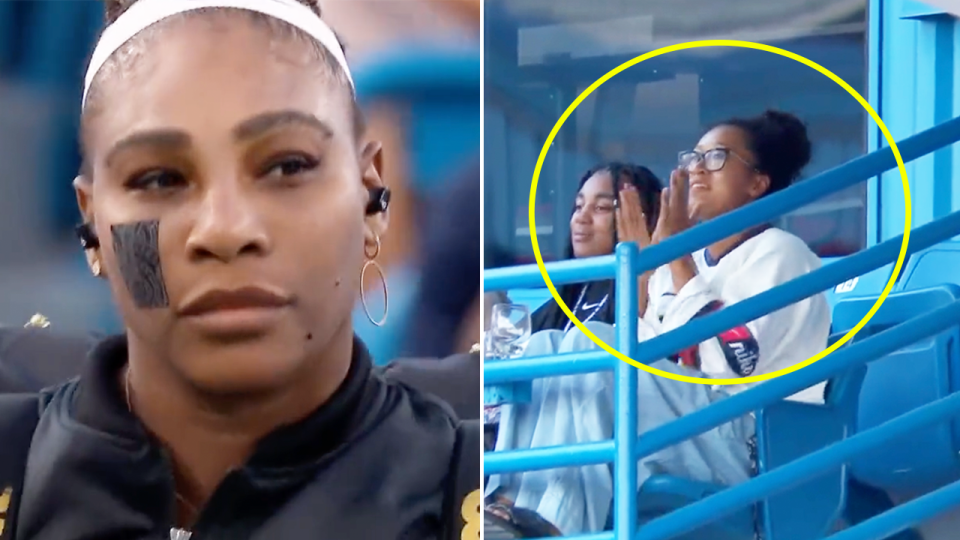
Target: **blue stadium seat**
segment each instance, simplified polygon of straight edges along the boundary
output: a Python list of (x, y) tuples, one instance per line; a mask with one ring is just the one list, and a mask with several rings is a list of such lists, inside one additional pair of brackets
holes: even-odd
[(880, 295), (891, 275), (894, 265), (892, 262), (856, 278), (840, 284), (833, 288), (825, 292), (828, 302), (832, 309), (837, 303), (848, 298), (868, 296), (875, 297)]
[[(757, 412), (757, 440), (758, 468), (761, 475), (841, 440), (850, 434), (857, 416), (857, 400), (867, 369), (860, 367), (830, 382), (825, 406), (788, 401), (777, 403)], [(760, 506), (760, 524), (765, 540), (818, 540), (828, 535), (843, 514), (847, 495), (848, 472), (846, 467), (841, 467), (767, 499)], [(655, 476), (643, 484), (638, 497), (642, 522), (697, 501), (720, 491), (725, 487), (666, 476)], [(754, 539), (754, 508), (748, 508), (684, 536), (684, 540), (750, 540)]]
[(947, 283), (960, 285), (960, 274), (955, 270), (960, 264), (960, 241), (946, 241), (924, 250), (910, 256), (903, 268), (896, 290), (916, 290), (936, 286)]
[[(829, 382), (825, 406), (788, 401), (779, 402), (758, 412), (757, 420), (758, 458), (760, 474), (770, 471), (846, 438), (853, 433), (858, 413), (858, 399), (866, 373), (866, 367), (861, 366)], [(768, 540), (813, 540), (823, 538), (831, 532), (843, 514), (846, 506), (849, 471), (846, 465), (786, 491), (768, 498), (761, 506), (764, 537)]]
[[(947, 396), (960, 386), (960, 325), (888, 355), (870, 364), (860, 397), (857, 430), (867, 430), (919, 407)], [(852, 465), (853, 476), (863, 483), (896, 494), (915, 495), (960, 478), (960, 459), (957, 454), (960, 423), (954, 421), (916, 431), (907, 443), (899, 441), (875, 449), (859, 457)], [(944, 282), (957, 265), (947, 263), (960, 256), (960, 249), (933, 249), (914, 256), (909, 263), (900, 284), (904, 290), (892, 293), (870, 321), (856, 337), (861, 339), (960, 298), (960, 285), (944, 284), (933, 287), (915, 288), (935, 281)], [(833, 320), (835, 331), (844, 332), (855, 326), (874, 304), (876, 297), (864, 297), (840, 301), (834, 309)]]

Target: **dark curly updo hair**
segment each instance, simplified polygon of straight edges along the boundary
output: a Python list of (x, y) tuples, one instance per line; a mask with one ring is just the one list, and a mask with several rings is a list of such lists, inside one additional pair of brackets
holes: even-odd
[(716, 126), (731, 126), (739, 128), (745, 133), (748, 147), (756, 158), (755, 168), (770, 177), (770, 186), (765, 195), (777, 192), (789, 186), (799, 178), (801, 172), (811, 159), (812, 147), (805, 124), (796, 116), (782, 111), (769, 110), (753, 118), (734, 118), (720, 123)]

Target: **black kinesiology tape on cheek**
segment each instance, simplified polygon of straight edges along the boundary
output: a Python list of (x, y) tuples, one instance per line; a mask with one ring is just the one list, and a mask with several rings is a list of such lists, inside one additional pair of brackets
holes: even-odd
[(136, 306), (142, 309), (164, 308), (170, 304), (162, 273), (159, 245), (159, 221), (152, 220), (112, 225), (111, 232), (113, 240), (113, 249), (118, 262), (120, 272)]

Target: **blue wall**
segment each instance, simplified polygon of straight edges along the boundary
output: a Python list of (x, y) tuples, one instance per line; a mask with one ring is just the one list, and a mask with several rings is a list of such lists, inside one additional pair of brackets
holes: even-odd
[[(871, 0), (869, 17), (870, 41), (870, 100), (897, 141), (957, 115), (957, 85), (960, 38), (955, 17), (914, 0)], [(954, 167), (960, 147), (956, 145), (906, 165), (913, 207), (912, 227), (916, 227), (960, 208), (960, 190), (957, 186), (958, 174)], [(873, 241), (891, 238), (903, 233), (904, 215), (904, 196), (899, 174), (894, 171), (883, 176), (878, 186), (875, 180), (871, 190)], [(887, 144), (876, 126), (871, 123), (869, 144), (871, 151)]]

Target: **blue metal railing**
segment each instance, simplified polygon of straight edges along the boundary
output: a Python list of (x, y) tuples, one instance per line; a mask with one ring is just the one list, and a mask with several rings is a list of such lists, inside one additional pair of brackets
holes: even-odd
[[(639, 355), (630, 357), (640, 362), (647, 363), (671, 355), (693, 343), (698, 343), (727, 329), (755, 319), (882, 266), (895, 259), (900, 250), (902, 239), (900, 235), (861, 252), (844, 258), (785, 284), (752, 297), (749, 301), (732, 305), (719, 312), (694, 320), (682, 327), (645, 342)], [(505, 360), (492, 363), (484, 367), (485, 383), (496, 384), (517, 380), (526, 380), (550, 376), (585, 373), (612, 368), (619, 361), (602, 351), (577, 355), (577, 360), (573, 362), (560, 356)], [(954, 213), (911, 231), (911, 241), (907, 251), (908, 255), (942, 242), (956, 235), (960, 227), (960, 213)], [(571, 262), (578, 265), (605, 263), (584, 260)], [(560, 281), (566, 283), (575, 281)]]
[(957, 481), (866, 521), (856, 527), (830, 536), (827, 540), (869, 540), (886, 538), (907, 529), (914, 524), (922, 522), (938, 515), (955, 506), (960, 499), (960, 481)]
[[(802, 390), (957, 324), (960, 308), (960, 301), (867, 338), (799, 371), (773, 379), (647, 433), (637, 440), (637, 369), (603, 351), (491, 362), (484, 366), (486, 386), (541, 378), (614, 369), (616, 418), (613, 440), (554, 447), (506, 451), (485, 454), (485, 475), (614, 462), (614, 531), (576, 538), (625, 540), (637, 536), (637, 460), (797, 393)], [(615, 255), (546, 264), (546, 268), (554, 285), (615, 278), (617, 282), (617, 349), (638, 362), (649, 363), (717, 335), (721, 331), (758, 318), (895, 260), (901, 248), (902, 236), (887, 241), (650, 340), (637, 350), (637, 275), (788, 212), (896, 167), (892, 151), (887, 147), (857, 159), (690, 230), (639, 253), (634, 245), (619, 244)], [(638, 537), (645, 539), (664, 539), (699, 528), (733, 511), (793, 486), (813, 473), (824, 470), (889, 439), (960, 412), (960, 398), (950, 396), (758, 477), (645, 524)], [(911, 137), (898, 144), (903, 162), (909, 162), (960, 140), (960, 117), (946, 122)], [(844, 540), (880, 538), (874, 532), (909, 527), (928, 514), (906, 505), (835, 536)], [(485, 290), (503, 290), (541, 286), (543, 278), (535, 264), (485, 272)], [(910, 254), (960, 234), (960, 211), (911, 231)], [(960, 487), (948, 487), (929, 495), (936, 504), (960, 503)]]

